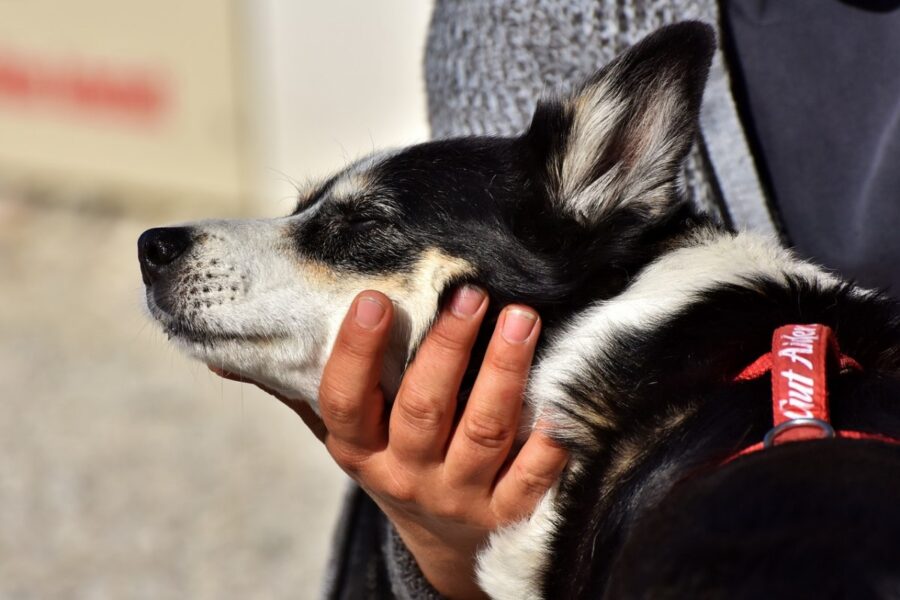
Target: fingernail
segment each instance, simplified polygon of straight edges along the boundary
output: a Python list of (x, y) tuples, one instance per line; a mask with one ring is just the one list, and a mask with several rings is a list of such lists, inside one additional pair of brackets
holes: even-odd
[(537, 315), (532, 312), (516, 308), (507, 309), (501, 333), (504, 339), (511, 343), (522, 343), (529, 337), (534, 328), (537, 321)]
[(464, 317), (469, 317), (475, 314), (481, 306), (485, 298), (485, 294), (483, 290), (475, 286), (469, 285), (465, 285), (456, 289), (451, 304), (451, 309), (456, 315)]
[(362, 327), (366, 329), (372, 329), (380, 323), (385, 313), (385, 308), (380, 301), (372, 297), (364, 296), (357, 302), (355, 314), (355, 321)]

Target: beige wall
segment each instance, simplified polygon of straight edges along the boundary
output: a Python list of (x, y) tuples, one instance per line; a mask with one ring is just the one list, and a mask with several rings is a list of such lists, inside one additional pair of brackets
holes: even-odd
[(425, 0), (350, 0), (314, 1), (264, 0), (259, 3), (252, 27), (256, 43), (252, 51), (263, 71), (255, 74), (261, 113), (266, 116), (261, 125), (260, 180), (256, 187), (264, 192), (263, 212), (282, 212), (288, 208), (295, 193), (288, 179), (294, 179), (301, 183), (323, 175), (377, 148), (397, 146), (425, 140), (428, 135), (422, 64), (426, 28), (432, 4)]
[(0, 2), (0, 176), (18, 183), (58, 192), (52, 195), (59, 200), (114, 201), (128, 208), (161, 202), (215, 202), (230, 212), (238, 207), (246, 178), (239, 129), (240, 96), (235, 77), (234, 15), (229, 4), (220, 0), (158, 0), (154, 2), (121, 2), (114, 0), (30, 0), (26, 2)]
[(422, 140), (427, 134), (420, 62), (430, 3), (420, 0), (335, 0), (330, 2), (283, 0), (168, 0), (124, 2), (113, 0), (31, 0), (27, 2), (0, 0), (0, 184), (40, 192), (58, 202), (108, 204), (126, 209), (175, 216), (284, 212), (294, 191), (289, 181), (319, 176), (376, 147), (397, 145)]

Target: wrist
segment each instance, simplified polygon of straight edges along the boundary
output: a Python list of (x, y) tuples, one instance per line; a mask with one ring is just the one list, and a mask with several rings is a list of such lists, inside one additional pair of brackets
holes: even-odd
[(449, 545), (446, 540), (418, 527), (405, 527), (395, 524), (396, 531), (406, 548), (414, 559), (423, 576), (434, 589), (444, 597), (453, 600), (488, 598), (476, 583), (475, 568), (475, 558), (478, 546), (478, 542), (464, 541)]

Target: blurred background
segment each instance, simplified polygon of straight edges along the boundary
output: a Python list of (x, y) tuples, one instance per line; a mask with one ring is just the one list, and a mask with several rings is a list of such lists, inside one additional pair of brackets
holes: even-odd
[(78, 0), (0, 0), (0, 599), (61, 598), (316, 598), (345, 479), (301, 423), (288, 409), (253, 388), (221, 380), (173, 350), (144, 312), (142, 284), (136, 261), (136, 238), (147, 227), (200, 217), (280, 215), (292, 210), (295, 183), (314, 179), (375, 148), (408, 144), (428, 138), (421, 61), (431, 3), (420, 0), (242, 0)]

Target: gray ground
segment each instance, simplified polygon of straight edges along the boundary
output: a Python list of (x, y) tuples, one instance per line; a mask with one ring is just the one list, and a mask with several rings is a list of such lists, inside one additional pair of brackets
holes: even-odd
[(157, 222), (29, 206), (0, 198), (0, 598), (7, 599), (156, 599), (307, 598), (316, 596), (344, 479), (303, 424), (278, 402), (249, 387), (222, 381), (171, 349), (142, 311), (142, 287), (135, 257), (137, 234)]

